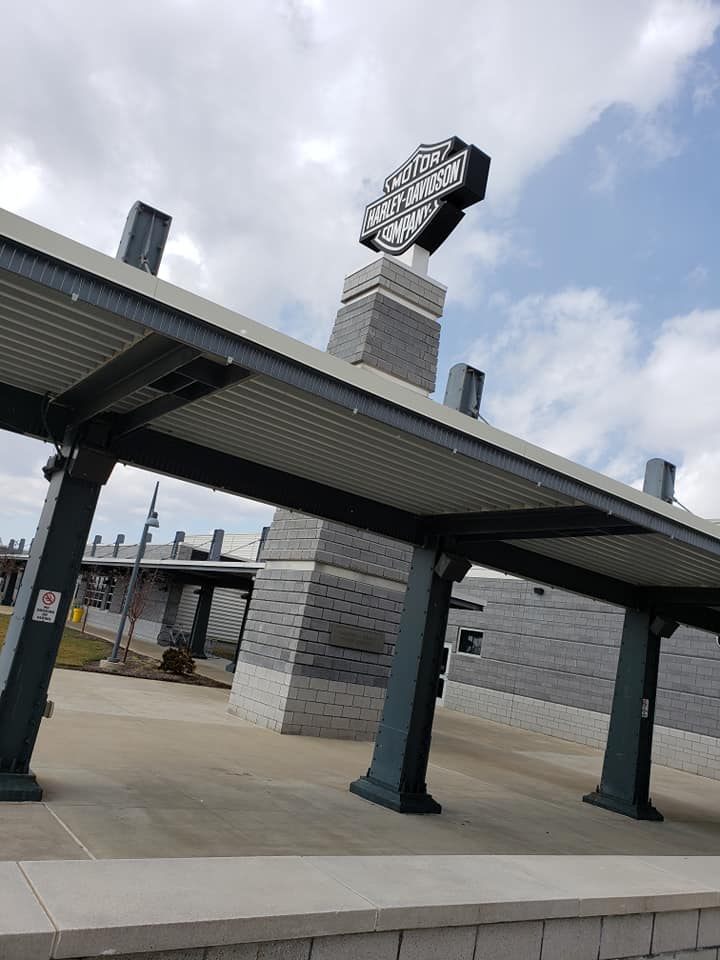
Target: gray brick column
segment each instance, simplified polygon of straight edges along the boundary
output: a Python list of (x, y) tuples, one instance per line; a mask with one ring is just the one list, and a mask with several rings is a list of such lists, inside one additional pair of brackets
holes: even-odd
[[(267, 566), (258, 574), (228, 706), (232, 713), (284, 733), (372, 740), (380, 719), (410, 563), (411, 550), (406, 545), (346, 526), (278, 509), (261, 557)], [(408, 389), (429, 393), (434, 391), (440, 330), (446, 288), (393, 259), (383, 256), (346, 278), (339, 310), (328, 346), (329, 353), (407, 384)]]

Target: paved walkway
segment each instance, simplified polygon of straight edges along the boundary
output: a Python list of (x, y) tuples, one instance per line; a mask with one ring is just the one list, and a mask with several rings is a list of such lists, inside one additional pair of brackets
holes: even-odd
[(638, 823), (581, 803), (580, 796), (597, 783), (602, 755), (593, 749), (442, 710), (437, 719), (428, 780), (431, 791), (444, 805), (443, 815), (426, 817), (398, 815), (348, 794), (347, 783), (368, 768), (372, 744), (282, 736), (252, 726), (226, 714), (227, 691), (57, 669), (51, 687), (56, 716), (42, 724), (33, 766), (46, 792), (43, 804), (0, 804), (0, 859), (220, 856), (307, 854), (497, 853), (504, 854), (720, 854), (720, 783), (661, 767), (654, 769), (653, 797), (668, 819), (664, 824)]

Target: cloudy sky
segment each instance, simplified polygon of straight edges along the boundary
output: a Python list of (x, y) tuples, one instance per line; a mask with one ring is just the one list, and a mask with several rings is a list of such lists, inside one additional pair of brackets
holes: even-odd
[[(143, 0), (111, 4), (80, 0), (37, 0), (4, 8), (0, 60), (11, 83), (0, 103), (0, 205), (114, 256), (127, 212), (137, 198), (169, 212), (175, 218), (162, 276), (322, 348), (335, 318), (343, 276), (369, 259), (357, 240), (363, 206), (379, 194), (382, 181), (417, 145), (459, 135), (493, 157), (487, 200), (471, 210), (453, 236), (431, 260), (431, 275), (449, 286), (441, 349), (440, 385), (452, 363), (465, 360), (487, 371), (483, 413), (491, 423), (630, 483), (639, 484), (646, 458), (660, 455), (679, 464), (677, 497), (698, 514), (720, 518), (720, 283), (717, 267), (718, 160), (720, 143), (720, 4), (706, 0), (443, 0), (365, 0), (361, 3), (291, 0)], [(38, 471), (49, 453), (42, 443), (0, 432), (0, 538), (32, 537), (46, 486)], [(264, 506), (163, 479), (160, 492), (161, 539), (176, 530), (256, 530), (273, 512)], [(142, 521), (154, 480), (149, 474), (118, 466), (102, 496), (93, 531), (110, 540), (120, 530), (131, 540)]]

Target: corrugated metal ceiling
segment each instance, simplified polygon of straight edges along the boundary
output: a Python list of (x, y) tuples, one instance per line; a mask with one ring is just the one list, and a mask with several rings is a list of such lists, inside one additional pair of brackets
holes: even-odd
[(332, 481), (344, 489), (417, 513), (426, 514), (563, 505), (574, 502), (538, 487), (425, 442), (331, 404), (318, 404), (317, 399), (259, 376), (159, 419), (153, 427), (217, 449), (327, 483)]
[(71, 386), (144, 335), (146, 331), (137, 325), (67, 298), (60, 298), (53, 292), (44, 293), (0, 272), (0, 298), (2, 304), (0, 338), (0, 381), (41, 393), (59, 393)]

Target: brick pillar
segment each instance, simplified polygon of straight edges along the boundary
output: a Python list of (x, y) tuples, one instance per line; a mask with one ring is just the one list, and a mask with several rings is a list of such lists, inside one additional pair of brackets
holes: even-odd
[[(410, 564), (411, 550), (407, 545), (346, 526), (278, 509), (263, 550), (264, 569), (257, 577), (228, 707), (232, 713), (284, 733), (360, 739), (374, 739), (380, 718)], [(440, 328), (446, 288), (393, 259), (384, 256), (346, 278), (339, 309), (327, 351), (354, 364), (370, 367), (425, 394), (434, 391)]]

